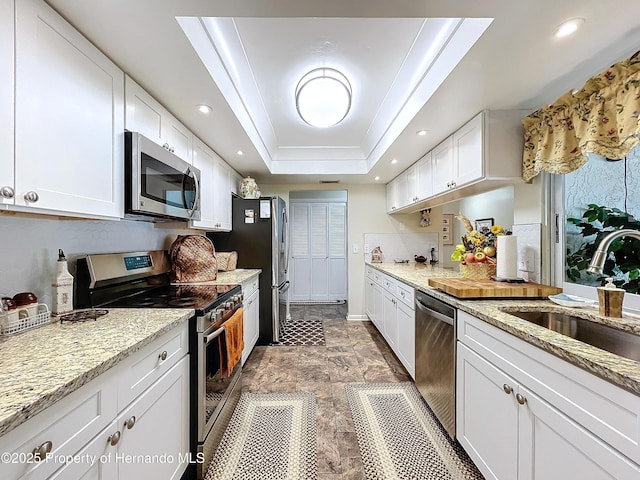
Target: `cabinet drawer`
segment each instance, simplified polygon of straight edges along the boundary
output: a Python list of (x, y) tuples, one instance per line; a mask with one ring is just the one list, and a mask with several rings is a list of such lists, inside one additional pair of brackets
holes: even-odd
[(628, 457), (634, 459), (640, 458), (640, 397), (612, 384), (553, 355), (464, 312), (458, 311), (458, 339), (463, 343), (512, 377), (579, 424)]
[(257, 275), (242, 283), (242, 288), (243, 296), (245, 299), (251, 296), (259, 287), (259, 275)]
[(413, 310), (415, 310), (414, 303), (414, 289), (405, 284), (396, 281), (396, 297), (402, 302), (408, 306)]
[[(115, 377), (107, 372), (64, 398), (23, 424), (0, 438), (0, 452), (12, 454), (6, 463), (4, 458), (0, 465), (0, 479), (16, 479), (28, 474), (29, 479), (47, 478), (63, 465), (60, 458), (75, 454), (96, 435), (111, 422), (117, 413), (117, 398), (114, 386)], [(50, 456), (48, 461), (34, 462), (32, 451), (47, 442), (51, 442)]]
[(140, 395), (184, 356), (188, 353), (188, 321), (182, 326), (169, 332), (141, 350), (132, 355), (123, 362), (119, 379), (118, 398), (118, 406), (120, 410)]
[(383, 274), (381, 277), (381, 284), (384, 290), (385, 290), (391, 293), (395, 296), (396, 294), (396, 281), (392, 278), (388, 276)]

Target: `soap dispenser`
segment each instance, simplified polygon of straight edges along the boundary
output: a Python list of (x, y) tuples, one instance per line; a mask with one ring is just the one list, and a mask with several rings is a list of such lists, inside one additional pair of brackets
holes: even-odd
[(53, 289), (52, 296), (53, 304), (52, 313), (55, 315), (59, 315), (73, 311), (73, 277), (68, 270), (67, 260), (63, 251), (59, 248), (57, 266), (57, 274), (52, 284)]
[(597, 288), (599, 304), (599, 311), (600, 315), (621, 318), (622, 316), (622, 307), (625, 290), (615, 286), (613, 282), (613, 278), (606, 278), (606, 286)]

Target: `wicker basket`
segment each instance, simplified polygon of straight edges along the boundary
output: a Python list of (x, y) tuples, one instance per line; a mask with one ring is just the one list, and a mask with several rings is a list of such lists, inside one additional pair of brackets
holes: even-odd
[(466, 264), (460, 263), (460, 273), (463, 278), (489, 278), (496, 275), (496, 265), (487, 263), (470, 263)]

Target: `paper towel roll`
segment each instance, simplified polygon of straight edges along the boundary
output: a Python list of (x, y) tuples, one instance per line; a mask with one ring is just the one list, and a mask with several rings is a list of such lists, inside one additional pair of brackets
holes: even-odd
[(496, 276), (502, 278), (517, 278), (517, 237), (513, 235), (497, 236), (497, 247), (496, 245), (497, 255)]

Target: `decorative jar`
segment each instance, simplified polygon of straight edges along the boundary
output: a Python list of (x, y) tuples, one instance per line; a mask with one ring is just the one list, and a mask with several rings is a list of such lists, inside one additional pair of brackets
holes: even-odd
[(242, 180), (240, 191), (241, 196), (246, 199), (254, 199), (259, 198), (260, 192), (257, 183), (252, 177), (248, 176)]

